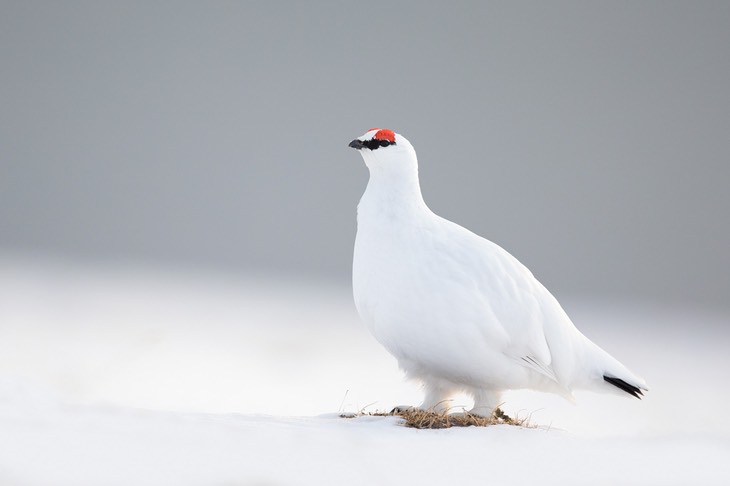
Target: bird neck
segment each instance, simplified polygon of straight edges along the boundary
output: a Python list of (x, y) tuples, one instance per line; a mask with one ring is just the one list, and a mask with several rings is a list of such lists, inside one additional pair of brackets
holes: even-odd
[(370, 177), (367, 187), (358, 207), (358, 215), (363, 216), (391, 220), (407, 220), (430, 212), (423, 199), (419, 182), (417, 165), (410, 166), (390, 167), (385, 168), (381, 166), (370, 167)]

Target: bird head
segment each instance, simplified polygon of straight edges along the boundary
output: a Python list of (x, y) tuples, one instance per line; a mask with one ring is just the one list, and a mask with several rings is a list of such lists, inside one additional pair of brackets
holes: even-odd
[(406, 138), (388, 129), (371, 128), (363, 135), (350, 142), (348, 146), (359, 151), (371, 172), (375, 170), (388, 172), (410, 170), (417, 167), (415, 150)]

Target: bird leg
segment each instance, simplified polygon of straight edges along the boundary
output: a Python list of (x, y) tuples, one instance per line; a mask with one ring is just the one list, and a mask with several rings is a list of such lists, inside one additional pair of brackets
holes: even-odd
[(497, 411), (500, 404), (501, 393), (496, 391), (482, 389), (473, 391), (472, 393), (474, 400), (474, 407), (469, 412), (469, 413), (483, 417), (490, 417), (496, 409)]
[(436, 412), (437, 413), (448, 412), (452, 405), (452, 397), (455, 391), (451, 388), (439, 383), (425, 383), (425, 395), (423, 403), (419, 408), (423, 410)]

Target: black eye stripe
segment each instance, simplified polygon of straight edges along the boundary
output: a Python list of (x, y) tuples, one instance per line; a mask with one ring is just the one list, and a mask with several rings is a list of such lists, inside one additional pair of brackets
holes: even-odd
[(371, 150), (375, 150), (381, 147), (386, 147), (390, 145), (395, 145), (395, 142), (391, 142), (387, 140), (371, 139), (373, 140), (367, 140), (362, 142), (363, 146)]

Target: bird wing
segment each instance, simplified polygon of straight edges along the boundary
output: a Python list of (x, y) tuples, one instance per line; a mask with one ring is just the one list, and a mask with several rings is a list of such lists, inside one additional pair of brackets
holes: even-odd
[(499, 246), (453, 223), (443, 219), (453, 226), (449, 229), (451, 244), (451, 248), (457, 248), (459, 264), (473, 280), (488, 309), (488, 316), (484, 321), (484, 326), (498, 326), (507, 339), (503, 343), (501, 351), (520, 365), (528, 368), (559, 384), (559, 381), (552, 366), (552, 354), (545, 335), (545, 321), (550, 314), (545, 312), (546, 301), (545, 296), (547, 292), (526, 267), (510, 254)]
[(550, 365), (539, 361), (535, 358), (531, 356), (522, 356), (519, 360), (519, 364), (526, 366), (531, 369), (539, 373), (556, 382), (558, 382), (557, 378), (554, 371)]

